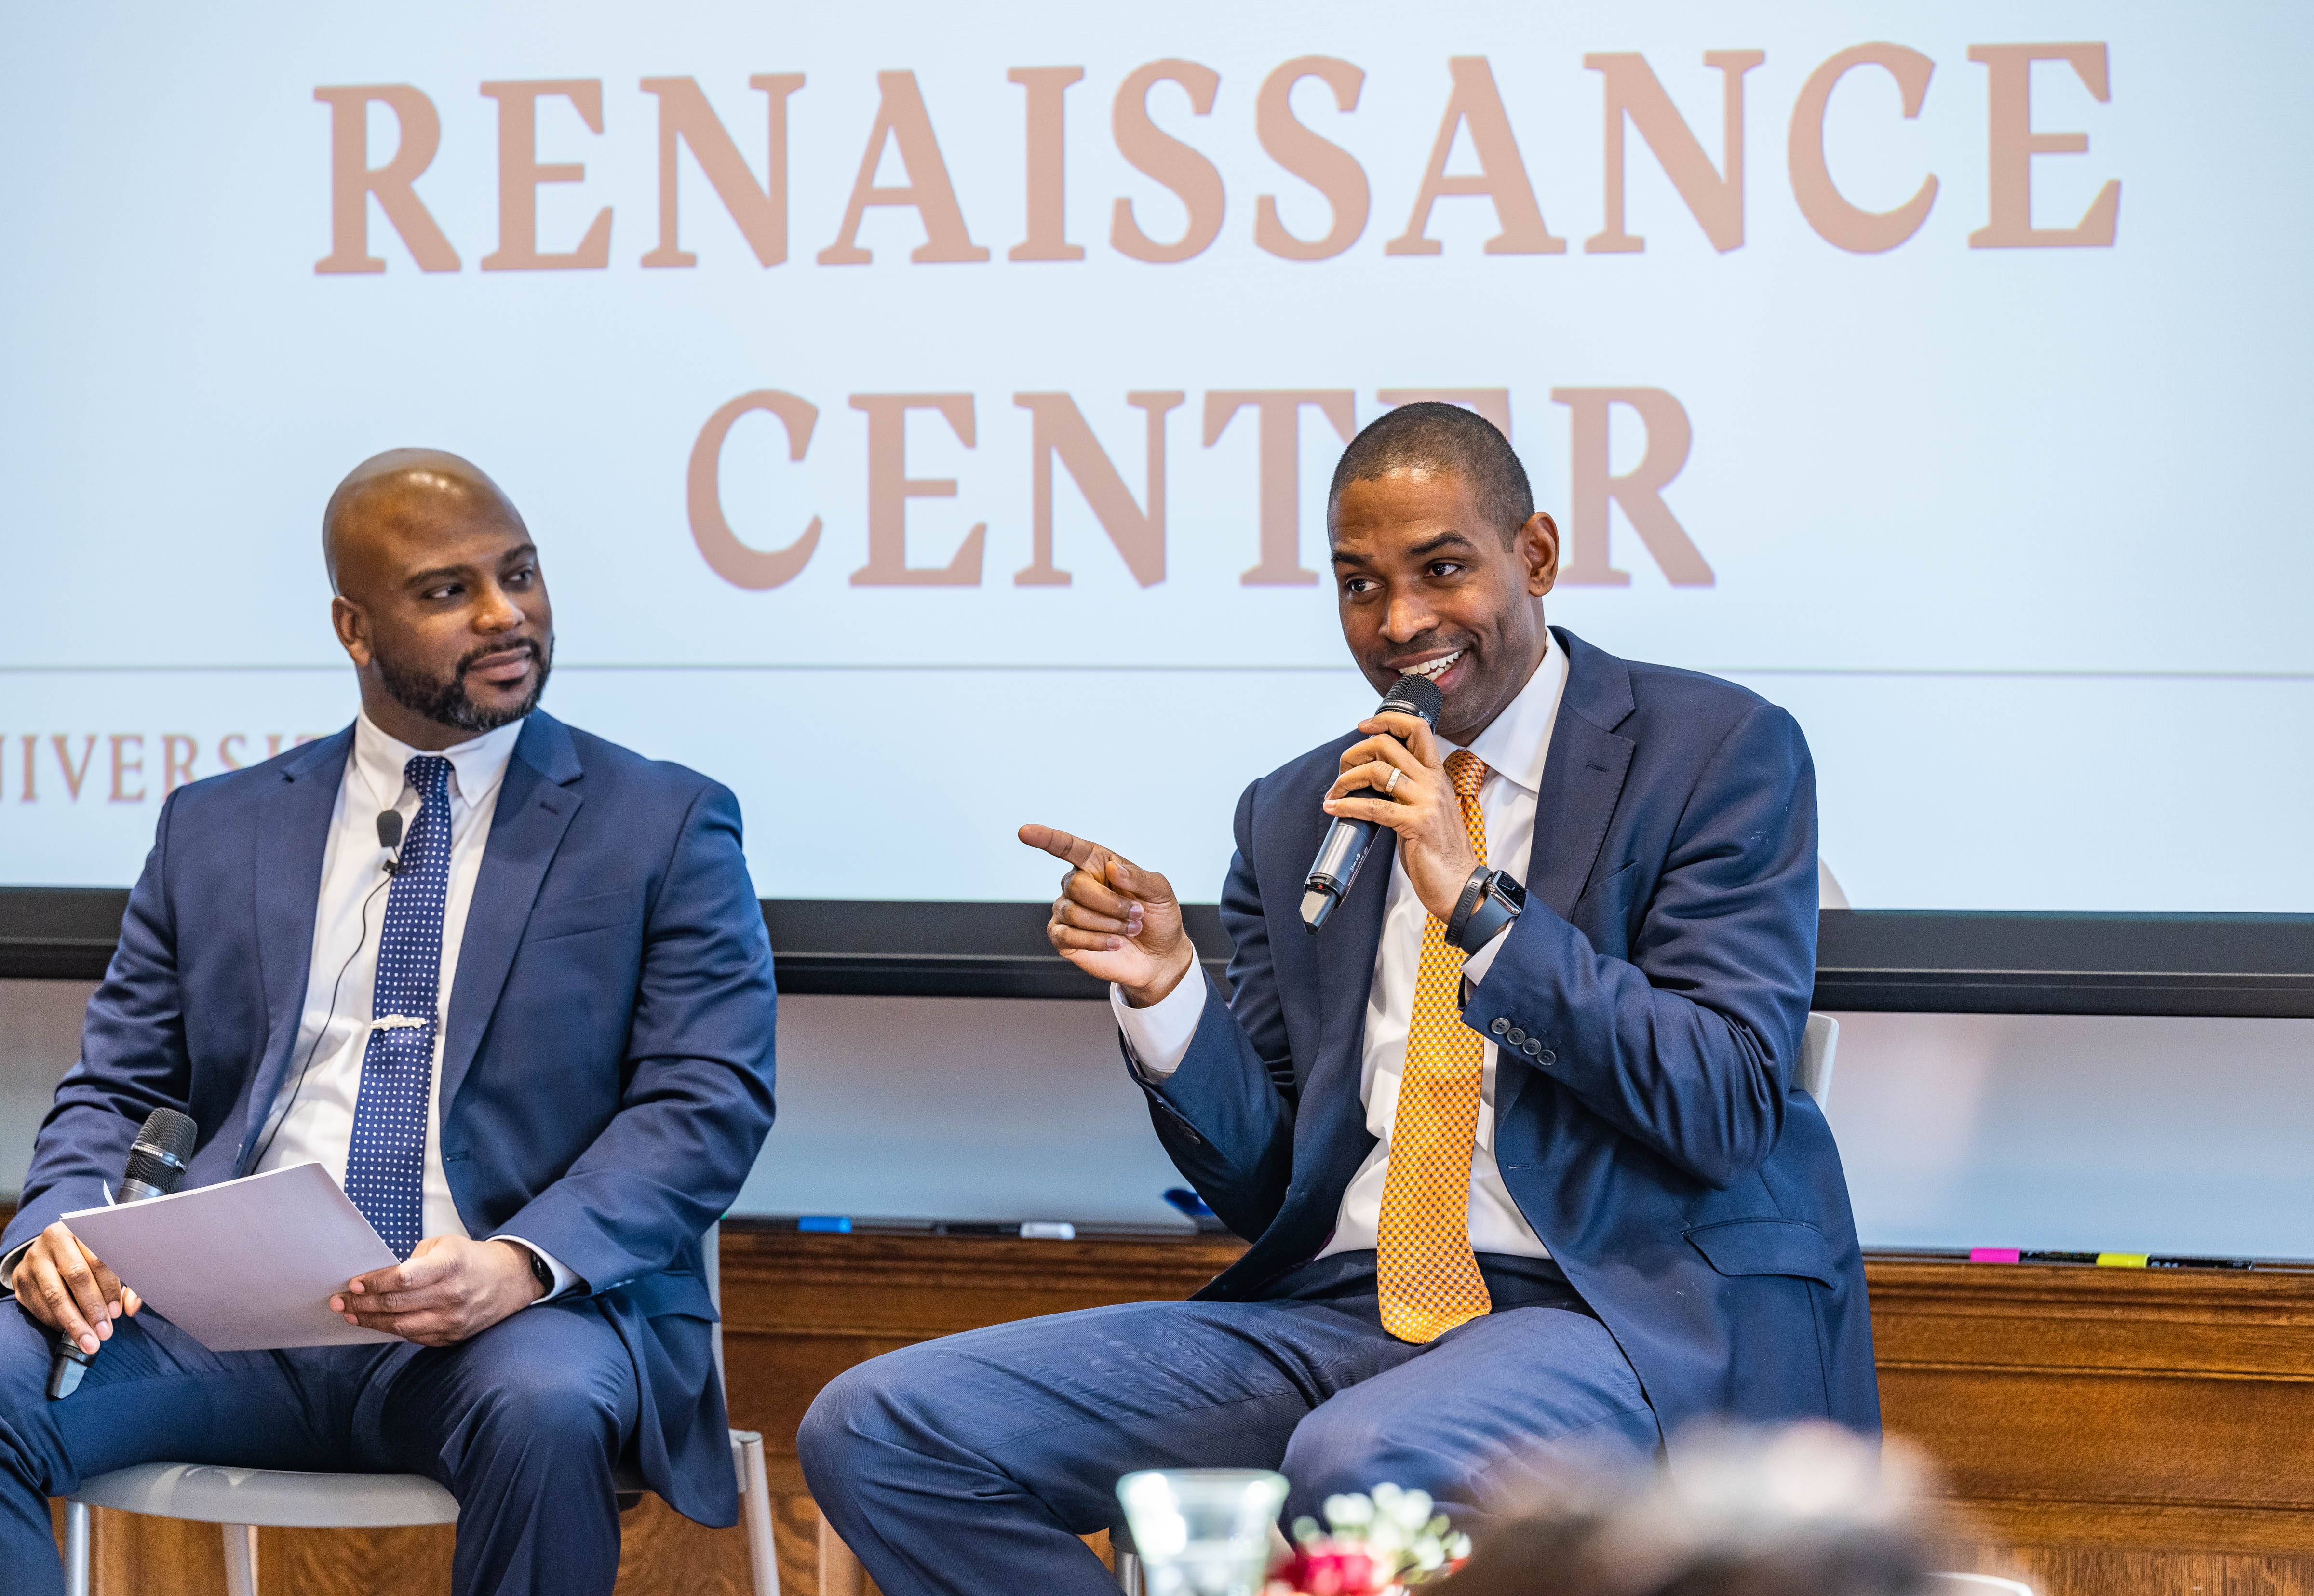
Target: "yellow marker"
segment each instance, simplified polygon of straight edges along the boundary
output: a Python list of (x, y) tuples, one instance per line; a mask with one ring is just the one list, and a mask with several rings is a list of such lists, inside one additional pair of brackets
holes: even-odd
[(2098, 1266), (2124, 1268), (2146, 1268), (2149, 1263), (2149, 1255), (2110, 1252), (2098, 1253), (2096, 1260)]

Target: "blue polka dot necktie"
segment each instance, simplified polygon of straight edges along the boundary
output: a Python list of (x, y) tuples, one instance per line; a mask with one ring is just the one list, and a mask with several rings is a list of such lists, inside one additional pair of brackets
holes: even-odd
[(423, 1179), (435, 1041), (439, 1022), (437, 1002), (451, 845), (447, 759), (420, 754), (406, 762), (405, 780), (420, 795), (421, 806), (403, 842), (387, 899), (375, 976), (373, 1022), (363, 1061), (344, 1185), (349, 1197), (399, 1258), (407, 1258), (421, 1238)]

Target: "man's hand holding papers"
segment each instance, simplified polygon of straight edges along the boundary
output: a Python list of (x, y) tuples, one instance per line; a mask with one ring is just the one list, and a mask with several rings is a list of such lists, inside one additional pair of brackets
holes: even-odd
[(534, 1301), (543, 1292), (525, 1248), (514, 1242), (441, 1235), (421, 1240), (406, 1261), (353, 1278), (345, 1292), (331, 1297), (331, 1307), (349, 1322), (430, 1346), (450, 1345), (478, 1334)]

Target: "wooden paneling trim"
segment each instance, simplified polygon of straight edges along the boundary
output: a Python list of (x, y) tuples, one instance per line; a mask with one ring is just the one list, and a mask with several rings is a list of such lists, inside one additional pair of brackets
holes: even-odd
[(726, 1334), (896, 1337), (908, 1342), (999, 1322), (1130, 1301), (1178, 1301), (1196, 1291), (1242, 1252), (1240, 1242), (1197, 1239), (1091, 1239), (1070, 1242), (878, 1234), (808, 1234), (734, 1221), (726, 1224), (721, 1243)]
[(2106, 1502), (2089, 1503), (1957, 1496), (1953, 1502), (1996, 1542), (2017, 1547), (2036, 1545), (2156, 1553), (2175, 1556), (2205, 1551), (2289, 1558), (2300, 1562), (2309, 1590), (2314, 1590), (2314, 1525), (2304, 1514), (2266, 1511)]

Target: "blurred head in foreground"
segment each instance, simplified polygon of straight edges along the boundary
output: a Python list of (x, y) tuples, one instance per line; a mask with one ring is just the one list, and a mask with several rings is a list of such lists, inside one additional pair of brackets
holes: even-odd
[(1941, 1526), (1923, 1491), (1923, 1469), (1907, 1450), (1870, 1444), (1833, 1425), (1809, 1424), (1778, 1430), (1727, 1430), (1686, 1440), (1674, 1469), (1638, 1476), (1568, 1475), (1526, 1503), (1495, 1519), (1462, 1572), (1437, 1587), (1442, 1596), (1917, 1596), (1930, 1591), (1930, 1547)]

